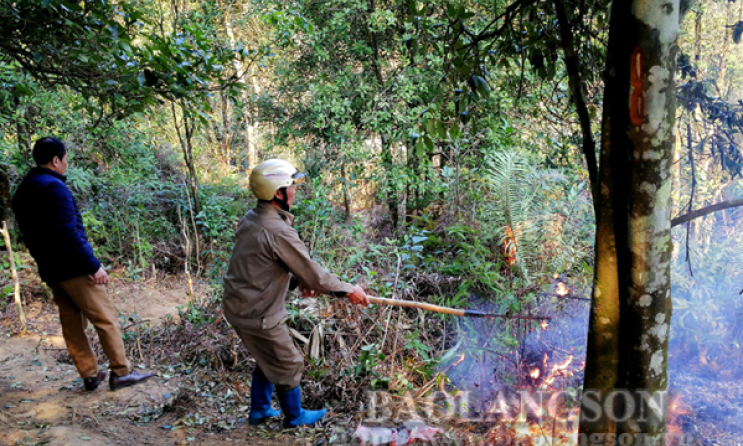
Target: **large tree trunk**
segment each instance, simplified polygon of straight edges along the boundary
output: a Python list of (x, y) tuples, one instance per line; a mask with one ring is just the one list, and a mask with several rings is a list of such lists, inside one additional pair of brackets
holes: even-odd
[(665, 432), (666, 408), (668, 335), (671, 315), (670, 283), (671, 245), (671, 165), (674, 141), (676, 41), (684, 12), (680, 0), (635, 0), (626, 2), (613, 2), (607, 63), (599, 181), (600, 189), (597, 217), (596, 262), (582, 409), (581, 434), (604, 434), (603, 444), (613, 444), (611, 433), (621, 437), (623, 444), (662, 444)]

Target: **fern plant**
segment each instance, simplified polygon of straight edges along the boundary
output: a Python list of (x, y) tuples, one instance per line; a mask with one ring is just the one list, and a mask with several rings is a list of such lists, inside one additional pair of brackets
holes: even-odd
[(537, 169), (529, 165), (527, 158), (515, 150), (489, 150), (486, 154), (482, 171), (485, 185), (480, 214), (486, 225), (490, 227), (491, 240), (497, 245), (501, 244), (509, 227), (513, 231), (515, 254), (518, 260), (514, 266), (528, 284), (534, 273), (545, 273), (551, 259), (545, 259), (545, 244), (554, 231), (551, 227), (554, 218), (549, 210), (550, 199), (556, 198), (555, 186), (566, 179), (559, 171), (553, 170)]

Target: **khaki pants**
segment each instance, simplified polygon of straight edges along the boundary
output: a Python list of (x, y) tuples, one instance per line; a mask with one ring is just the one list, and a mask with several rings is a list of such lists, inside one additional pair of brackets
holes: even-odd
[(295, 346), (288, 328), (285, 323), (281, 323), (270, 329), (233, 327), (269, 381), (276, 386), (278, 390), (287, 391), (299, 385), (304, 365), (304, 359)]
[(103, 349), (109, 360), (111, 370), (119, 376), (127, 375), (131, 370), (131, 364), (127, 358), (117, 317), (117, 312), (108, 296), (104, 285), (95, 285), (92, 274), (64, 281), (51, 286), (55, 302), (58, 306), (63, 335), (70, 355), (79, 373), (82, 378), (95, 377), (98, 373), (97, 359), (84, 331), (89, 320), (97, 331)]

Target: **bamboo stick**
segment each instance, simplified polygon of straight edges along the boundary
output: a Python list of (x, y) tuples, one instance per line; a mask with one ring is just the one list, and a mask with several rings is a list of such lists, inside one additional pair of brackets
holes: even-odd
[(20, 284), (15, 266), (13, 252), (11, 244), (9, 232), (5, 221), (2, 221), (2, 227), (0, 231), (3, 235), (7, 249), (11, 271), (12, 278), (14, 283), (14, 289), (15, 303), (18, 312), (21, 325), (21, 332), (25, 333), (27, 328), (26, 319), (21, 300), (20, 293)]
[(416, 308), (439, 313), (468, 317), (516, 319), (535, 320), (551, 320), (551, 317), (537, 316), (527, 316), (487, 313), (474, 310), (464, 309), (458, 309), (420, 302), (405, 300), (401, 300), (373, 297), (368, 297), (370, 303), (382, 305), (389, 305), (401, 307)]

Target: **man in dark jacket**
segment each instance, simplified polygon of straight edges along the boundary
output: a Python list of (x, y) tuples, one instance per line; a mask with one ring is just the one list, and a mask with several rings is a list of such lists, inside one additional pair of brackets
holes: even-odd
[(32, 155), (37, 166), (30, 171), (19, 186), (12, 200), (12, 205), (20, 231), (31, 255), (36, 260), (41, 278), (52, 289), (55, 302), (58, 306), (63, 335), (70, 355), (88, 391), (95, 390), (106, 377), (106, 372), (98, 370), (97, 360), (85, 332), (87, 321), (91, 322), (97, 331), (102, 347), (110, 362), (111, 373), (109, 383), (111, 390), (135, 384), (151, 377), (152, 373), (141, 374), (133, 370), (126, 356), (116, 312), (105, 288), (109, 281), (109, 277), (94, 254), (87, 237), (76, 201), (65, 184), (68, 157), (66, 147), (59, 139), (47, 137), (39, 139), (34, 146)]

